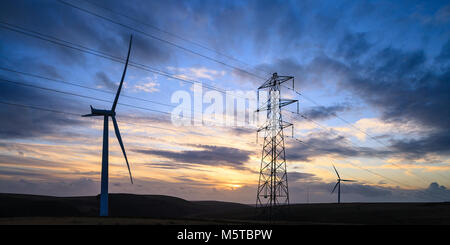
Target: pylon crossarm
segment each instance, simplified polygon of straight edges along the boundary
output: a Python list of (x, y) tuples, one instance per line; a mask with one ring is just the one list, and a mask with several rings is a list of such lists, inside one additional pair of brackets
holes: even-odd
[(264, 126), (262, 127), (258, 129), (257, 128), (257, 132), (259, 132), (263, 130), (265, 130), (269, 127), (268, 126)]
[(288, 122), (282, 121), (281, 124), (282, 124), (281, 127), (282, 129), (287, 128), (291, 126), (293, 126), (293, 124)]
[(283, 107), (291, 104), (294, 103), (298, 102), (298, 100), (284, 99), (280, 99), (280, 107)]
[[(279, 107), (281, 108), (282, 107), (289, 105), (293, 103), (295, 103), (299, 100), (292, 100), (284, 99), (280, 99)], [(265, 111), (267, 110), (271, 110), (272, 106), (273, 105), (267, 104), (263, 106), (262, 106), (255, 111), (258, 112)]]
[(258, 90), (275, 86), (280, 85), (285, 82), (290, 81), (288, 80), (295, 78), (291, 76), (278, 76), (275, 72), (272, 77), (265, 82), (258, 88)]

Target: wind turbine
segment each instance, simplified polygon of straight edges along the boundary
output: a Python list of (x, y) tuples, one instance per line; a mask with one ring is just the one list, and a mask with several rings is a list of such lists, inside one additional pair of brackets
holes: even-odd
[(108, 127), (109, 121), (108, 123), (109, 116), (112, 119), (114, 127), (115, 133), (125, 158), (129, 173), (131, 182), (133, 185), (133, 181), (129, 165), (123, 143), (121, 138), (120, 133), (117, 122), (115, 118), (116, 114), (115, 110), (123, 83), (125, 77), (129, 59), (132, 42), (132, 35), (130, 36), (129, 47), (127, 57), (124, 70), (122, 76), (111, 110), (102, 110), (96, 109), (90, 106), (91, 110), (91, 114), (83, 115), (82, 117), (100, 116), (104, 116), (103, 140), (102, 159), (101, 182), (100, 209), (100, 216), (108, 216), (108, 151), (109, 153), (108, 144), (108, 131), (109, 133)]
[(340, 203), (341, 188), (340, 187), (341, 181), (348, 182), (356, 182), (356, 180), (353, 180), (341, 179), (339, 174), (334, 165), (333, 166), (333, 167), (338, 177), (337, 182), (333, 189), (331, 193), (335, 193), (334, 192), (337, 186), (338, 188), (338, 203)]

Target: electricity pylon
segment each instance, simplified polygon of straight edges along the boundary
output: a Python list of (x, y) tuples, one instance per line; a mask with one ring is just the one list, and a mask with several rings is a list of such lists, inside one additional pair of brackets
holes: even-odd
[(264, 125), (257, 130), (258, 135), (260, 131), (264, 131), (264, 139), (261, 162), (259, 181), (257, 193), (256, 207), (262, 209), (269, 220), (273, 219), (274, 207), (282, 205), (289, 205), (289, 196), (286, 163), (286, 157), (283, 128), (293, 127), (293, 124), (282, 120), (281, 108), (290, 104), (297, 102), (297, 112), (298, 110), (298, 100), (281, 99), (280, 92), (280, 85), (292, 79), (292, 89), (294, 89), (294, 77), (288, 76), (279, 76), (275, 72), (271, 78), (258, 88), (258, 106), (259, 104), (259, 93), (261, 89), (268, 89), (269, 92), (267, 102), (258, 108), (257, 112), (263, 111), (267, 111), (267, 119)]

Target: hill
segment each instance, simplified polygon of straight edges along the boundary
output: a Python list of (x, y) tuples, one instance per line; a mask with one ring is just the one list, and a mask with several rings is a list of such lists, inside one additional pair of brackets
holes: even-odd
[[(64, 223), (71, 219), (71, 223), (92, 224), (105, 223), (120, 224), (191, 224), (195, 223), (206, 224), (216, 223), (220, 224), (229, 223), (258, 223), (265, 222), (253, 206), (237, 203), (214, 201), (189, 201), (171, 196), (155, 195), (110, 194), (110, 217), (108, 221), (98, 219), (99, 207), (99, 196), (73, 197), (60, 197), (14, 194), (0, 194), (0, 223), (37, 223)], [(294, 204), (277, 211), (277, 223), (286, 224), (446, 224), (450, 224), (450, 203), (345, 203), (341, 204)], [(63, 217), (72, 217), (68, 219)]]

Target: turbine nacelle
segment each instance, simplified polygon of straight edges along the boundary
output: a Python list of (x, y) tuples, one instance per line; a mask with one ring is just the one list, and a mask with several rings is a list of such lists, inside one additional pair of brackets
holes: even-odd
[(82, 115), (84, 116), (82, 117), (99, 116), (108, 116), (115, 117), (116, 114), (115, 111), (109, 110), (96, 109), (91, 106), (90, 105), (91, 110), (91, 114)]

